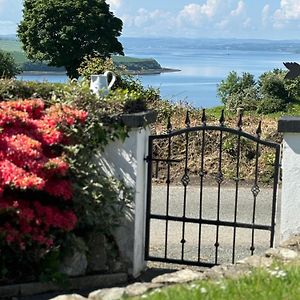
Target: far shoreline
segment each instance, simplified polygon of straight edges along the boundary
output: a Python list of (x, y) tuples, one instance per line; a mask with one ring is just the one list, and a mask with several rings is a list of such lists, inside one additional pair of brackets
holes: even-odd
[[(163, 68), (159, 69), (153, 69), (137, 71), (130, 71), (124, 72), (124, 74), (135, 75), (158, 75), (164, 73), (170, 73), (179, 72), (182, 70), (178, 69), (166, 68)], [(51, 76), (60, 75), (62, 76), (63, 75), (67, 76), (65, 72), (59, 71), (24, 71), (17, 76), (19, 76), (36, 75), (34, 76), (43, 75), (47, 75)]]

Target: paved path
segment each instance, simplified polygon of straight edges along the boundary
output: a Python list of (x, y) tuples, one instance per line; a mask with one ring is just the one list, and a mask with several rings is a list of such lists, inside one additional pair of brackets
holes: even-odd
[[(255, 219), (256, 224), (267, 225), (271, 225), (272, 199), (273, 190), (269, 188), (262, 188), (257, 198), (256, 216)], [(150, 232), (150, 254), (154, 256), (163, 256), (165, 249), (165, 240), (166, 222), (161, 220), (152, 220)], [(239, 191), (237, 215), (237, 222), (252, 223), (253, 211), (253, 195), (251, 191), (251, 187), (240, 187)], [(216, 231), (216, 226), (208, 225), (202, 225), (201, 252), (201, 260), (204, 262), (214, 262), (215, 255)], [(168, 258), (181, 259), (182, 223), (170, 221), (168, 229)], [(185, 231), (185, 259), (194, 260), (198, 258), (198, 248), (199, 224), (186, 224)], [(221, 193), (220, 218), (223, 221), (234, 221), (234, 213), (235, 191), (235, 187), (222, 187)], [(219, 263), (230, 262), (232, 257), (233, 229), (229, 227), (220, 227), (219, 236)], [(218, 191), (217, 187), (205, 187), (203, 194), (203, 218), (216, 220), (217, 212), (217, 207)], [(236, 239), (236, 258), (237, 260), (250, 255), (251, 238), (252, 230), (238, 228)], [(166, 207), (167, 190), (165, 186), (154, 185), (152, 191), (152, 213), (165, 215)], [(170, 190), (170, 215), (181, 217), (183, 214), (183, 208), (184, 190), (182, 186), (172, 186)], [(199, 215), (199, 187), (193, 186), (189, 186), (187, 196), (187, 204), (186, 217), (197, 218)], [(270, 232), (258, 230), (255, 233), (255, 253), (258, 254), (269, 248), (270, 236)]]

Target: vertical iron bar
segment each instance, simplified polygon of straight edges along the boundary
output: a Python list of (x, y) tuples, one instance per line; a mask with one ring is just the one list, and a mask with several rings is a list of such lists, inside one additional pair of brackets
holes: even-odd
[[(171, 137), (169, 134), (168, 141), (168, 151), (167, 174), (167, 178), (166, 182), (167, 186), (167, 196), (166, 213), (167, 218), (169, 215), (169, 211), (170, 193), (170, 168), (171, 164), (169, 160), (170, 160), (171, 156)], [(167, 258), (168, 244), (168, 219), (166, 220), (165, 235), (165, 259)], [(170, 134), (171, 132), (172, 131), (167, 132)]]
[[(259, 142), (258, 140), (256, 144), (255, 165), (255, 177), (254, 184), (252, 188), (253, 198), (254, 196), (253, 206), (252, 225), (256, 224), (255, 223), (256, 212), (257, 198), (259, 192), (258, 179), (259, 168), (258, 164), (259, 160)], [(255, 236), (255, 230), (253, 226), (252, 230), (251, 243), (250, 252), (251, 250), (251, 255), (253, 255), (255, 250), (254, 242)], [(261, 133), (261, 120), (257, 129), (256, 131), (257, 137), (259, 139), (260, 139)]]
[(271, 228), (272, 226), (271, 233), (270, 242), (270, 246), (272, 249), (274, 245), (275, 231), (275, 225), (276, 219), (275, 221), (276, 215), (276, 207), (277, 193), (278, 181), (279, 177), (280, 157), (280, 149), (281, 151), (280, 145), (277, 145), (276, 150), (274, 168), (275, 168), (274, 175), (273, 195), (272, 207), (272, 211)]
[[(235, 189), (234, 209), (234, 224), (236, 224), (237, 218), (238, 199), (239, 195), (239, 191), (240, 171), (240, 166), (241, 146), (241, 137), (242, 136), (238, 135), (237, 145), (237, 149), (236, 168)], [(236, 234), (236, 226), (234, 226), (233, 229), (233, 234), (232, 253), (232, 262), (234, 265), (235, 259), (235, 254)]]
[[(258, 171), (258, 159), (259, 143), (256, 143), (256, 150), (255, 167), (255, 175), (254, 186), (257, 187)], [(255, 222), (255, 221), (257, 196), (256, 193), (253, 193), (253, 200), (252, 221), (253, 226)], [(253, 255), (255, 249), (254, 244), (254, 228), (252, 228), (251, 241), (251, 245), (250, 249), (251, 251), (251, 255)]]
[(146, 261), (149, 257), (149, 253), (150, 233), (150, 224), (151, 206), (152, 186), (152, 161), (153, 151), (152, 153), (153, 147), (153, 137), (150, 136), (149, 139), (148, 146), (147, 167), (147, 195), (146, 214), (146, 218), (145, 239), (145, 259)]
[(156, 161), (156, 166), (155, 177), (157, 180), (158, 176), (158, 173), (159, 161)]
[[(222, 167), (222, 144), (223, 136), (223, 132), (221, 129), (220, 133), (219, 152), (219, 162), (217, 179), (218, 185), (218, 189), (217, 208), (217, 221), (220, 221), (220, 213), (221, 193), (221, 184), (223, 180)], [(217, 225), (216, 232), (215, 254), (215, 264), (219, 263), (218, 262), (218, 258), (219, 238), (219, 225)]]
[[(205, 174), (204, 171), (204, 160), (205, 142), (205, 131), (203, 128), (202, 133), (202, 137), (201, 154), (201, 158), (200, 177), (200, 200), (199, 217), (200, 221), (202, 220), (203, 201), (203, 182)], [(201, 259), (200, 254), (201, 256), (201, 242), (202, 230), (202, 226), (201, 222), (199, 224), (198, 249), (198, 261), (199, 263)], [(205, 123), (202, 125), (205, 126)]]
[[(184, 175), (182, 179), (182, 182), (184, 186), (184, 194), (183, 213), (183, 218), (187, 217), (186, 216), (187, 193), (187, 185), (189, 184), (188, 165), (188, 153), (189, 137), (189, 133), (190, 132), (186, 131), (185, 135), (186, 139), (185, 152), (185, 171)], [(182, 246), (181, 256), (181, 260), (184, 260), (184, 250), (186, 241), (185, 238), (185, 221), (183, 221), (182, 228), (182, 238), (181, 242)], [(187, 111), (185, 123), (188, 130), (190, 127), (190, 125), (189, 112), (188, 113)]]

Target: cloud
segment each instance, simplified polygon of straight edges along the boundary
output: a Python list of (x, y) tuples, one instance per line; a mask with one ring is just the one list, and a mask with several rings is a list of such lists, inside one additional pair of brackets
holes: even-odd
[(251, 18), (247, 18), (243, 23), (243, 27), (246, 28), (251, 28), (252, 24), (252, 22)]
[(300, 27), (300, 5), (299, 0), (281, 0), (280, 3), (280, 8), (276, 10), (273, 16), (273, 27), (279, 29), (288, 28), (286, 27), (293, 28), (298, 27), (298, 31)]
[(300, 5), (299, 0), (281, 0), (280, 3), (280, 8), (275, 11), (274, 17), (277, 22), (278, 23), (283, 22), (296, 20), (300, 20)]
[[(300, 0), (277, 0), (280, 5), (278, 4), (276, 13), (270, 1), (266, 1), (265, 5), (255, 7), (255, 11), (251, 5), (251, 0), (191, 0), (191, 2), (184, 5), (176, 11), (169, 9), (152, 9), (141, 8), (131, 14), (127, 12), (120, 16), (124, 24), (124, 34), (131, 36), (176, 36), (197, 37), (201, 36), (220, 37), (245, 37), (271, 36), (276, 34), (274, 27), (280, 28), (286, 26), (292, 32), (292, 28), (300, 28), (300, 22), (296, 22), (300, 5), (295, 7), (295, 3), (300, 2)], [(294, 9), (294, 12), (287, 12), (288, 9)], [(125, 8), (124, 0), (122, 8)], [(279, 35), (282, 30), (278, 30)], [(294, 35), (293, 32), (290, 36)]]
[(200, 5), (192, 3), (187, 5), (179, 12), (177, 19), (179, 24), (184, 24), (190, 22), (194, 25), (198, 25), (202, 20), (203, 16), (202, 10)]
[(156, 9), (155, 11), (148, 10), (144, 8), (140, 8), (135, 15), (131, 15), (127, 14), (120, 16), (123, 21), (124, 27), (124, 32), (130, 35), (147, 35), (151, 36), (164, 35), (170, 35), (170, 32), (176, 30), (176, 21), (174, 16), (170, 12)]
[(200, 5), (201, 4), (192, 3), (185, 5), (181, 11), (180, 10), (176, 18), (177, 20), (178, 26), (196, 26), (196, 27), (206, 22), (208, 22), (215, 18), (218, 13), (221, 9), (222, 5), (222, 0), (207, 0), (204, 4)]
[(225, 28), (229, 25), (229, 21), (227, 18), (220, 21), (221, 22), (216, 23), (216, 27), (222, 30), (227, 29)]
[(111, 7), (112, 9), (116, 9), (120, 8), (122, 4), (122, 0), (107, 0), (107, 2)]
[(213, 17), (216, 13), (218, 9), (219, 5), (221, 1), (217, 0), (207, 0), (207, 2), (201, 6), (201, 12), (205, 15), (209, 17)]
[(266, 26), (270, 18), (270, 6), (271, 5), (267, 4), (263, 7), (261, 15), (262, 17), (262, 22), (263, 26)]
[(245, 3), (243, 1), (239, 1), (237, 6), (236, 9), (232, 10), (230, 13), (231, 16), (238, 16), (242, 14), (245, 10)]

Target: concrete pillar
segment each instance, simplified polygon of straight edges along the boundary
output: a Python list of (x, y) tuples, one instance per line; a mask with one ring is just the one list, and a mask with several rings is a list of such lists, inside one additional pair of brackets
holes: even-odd
[(122, 116), (122, 121), (131, 129), (127, 138), (123, 141), (118, 140), (108, 145), (103, 152), (99, 153), (97, 160), (102, 169), (107, 175), (124, 181), (127, 186), (132, 189), (133, 195), (133, 201), (122, 223), (122, 226), (116, 230), (115, 235), (116, 241), (119, 247), (122, 257), (129, 263), (129, 273), (135, 277), (138, 277), (145, 267), (144, 255), (145, 233), (146, 192), (146, 168), (145, 157), (147, 156), (148, 138), (150, 134), (149, 124), (155, 122), (157, 114), (152, 111), (125, 115)]
[(278, 131), (283, 133), (283, 142), (282, 165), (282, 188), (281, 211), (281, 219), (280, 232), (281, 242), (283, 242), (292, 236), (300, 233), (300, 117), (283, 117), (279, 120), (278, 127)]

